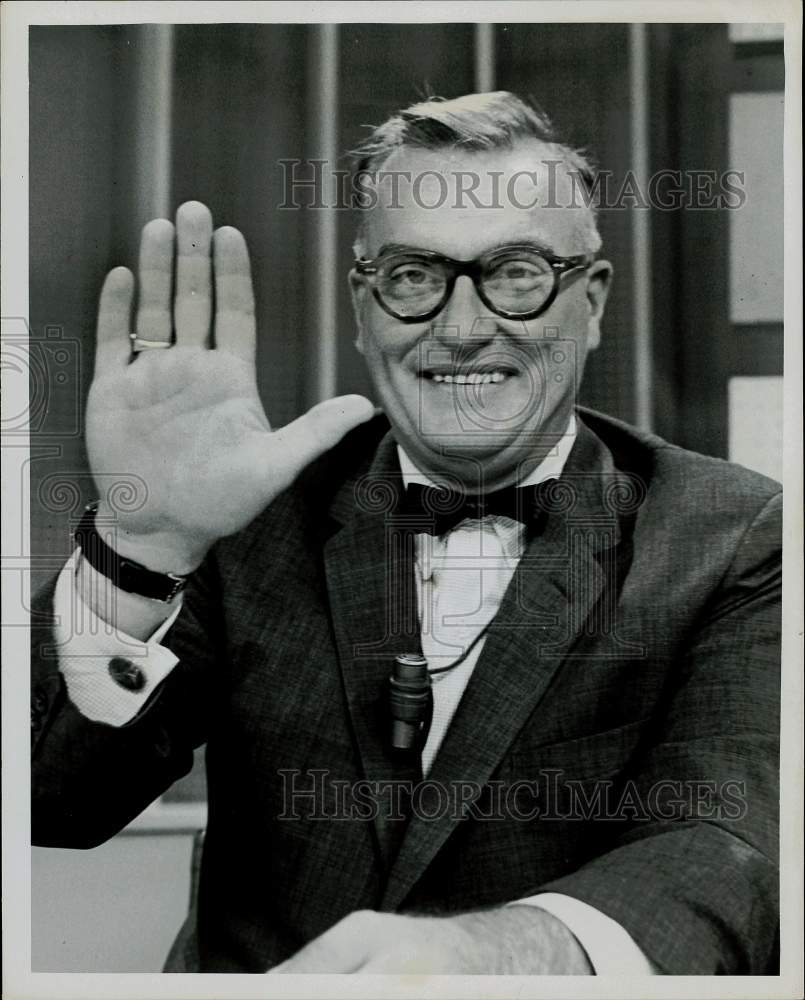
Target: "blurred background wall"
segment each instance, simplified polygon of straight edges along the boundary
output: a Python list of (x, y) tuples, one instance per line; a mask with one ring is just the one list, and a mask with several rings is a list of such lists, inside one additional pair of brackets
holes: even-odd
[[(354, 340), (347, 282), (356, 218), (350, 208), (282, 209), (288, 176), (281, 160), (322, 158), (335, 169), (349, 168), (344, 153), (390, 113), (429, 94), (451, 97), (473, 90), (507, 89), (536, 98), (571, 142), (588, 150), (618, 191), (633, 170), (639, 193), (599, 213), (605, 254), (615, 265), (616, 279), (605, 319), (603, 344), (589, 365), (581, 402), (649, 428), (684, 446), (742, 462), (778, 478), (781, 474), (783, 45), (781, 28), (766, 25), (517, 24), (165, 25), (31, 28), (30, 41), (31, 498), (34, 584), (59, 567), (70, 550), (70, 531), (93, 492), (80, 435), (84, 400), (91, 377), (96, 299), (106, 270), (121, 263), (135, 268), (139, 229), (192, 197), (210, 206), (216, 223), (241, 228), (250, 246), (258, 309), (260, 389), (269, 418), (280, 426), (327, 394), (370, 391)], [(92, 852), (33, 851), (33, 959), (35, 971), (158, 970), (186, 906), (192, 832), (204, 824), (204, 783), (200, 760), (195, 770), (117, 839)], [(640, 200), (651, 176), (662, 170), (721, 176), (729, 169), (742, 172), (746, 199), (740, 210), (645, 207)]]

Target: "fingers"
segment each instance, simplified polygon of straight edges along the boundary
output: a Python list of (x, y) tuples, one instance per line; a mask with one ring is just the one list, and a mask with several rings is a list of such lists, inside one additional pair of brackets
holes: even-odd
[[(212, 217), (208, 208), (199, 202), (191, 201), (180, 205), (176, 215), (176, 226), (166, 219), (154, 219), (144, 227), (141, 238), (139, 270), (140, 291), (135, 328), (137, 337), (145, 341), (170, 343), (175, 329), (177, 345), (203, 347), (209, 345), (213, 303), (213, 264), (215, 271), (215, 337), (217, 346), (253, 363), (256, 352), (255, 309), (248, 251), (243, 234), (231, 227), (222, 227), (213, 234)], [(175, 297), (174, 292), (174, 249), (175, 253)]]
[(358, 971), (364, 963), (364, 950), (360, 942), (353, 943), (352, 948), (346, 948), (332, 940), (326, 934), (308, 945), (285, 962), (270, 970), (270, 974), (311, 974), (320, 973), (345, 974)]
[(450, 941), (441, 928), (441, 936), (434, 936), (434, 922), (428, 918), (413, 918), (364, 910), (351, 913), (284, 962), (269, 971), (274, 974), (354, 973), (434, 974), (446, 972), (445, 958), (459, 970), (460, 963), (454, 956)]
[(367, 911), (355, 911), (308, 944), (289, 959), (272, 969), (270, 973), (351, 973), (361, 969), (389, 931), (389, 924), (383, 915)]
[(119, 267), (112, 270), (106, 277), (100, 297), (96, 339), (96, 372), (105, 367), (125, 364), (129, 357), (130, 346), (129, 337), (131, 310), (134, 288), (134, 279), (132, 274), (126, 267)]
[(256, 350), (255, 308), (248, 251), (244, 237), (238, 230), (228, 226), (217, 229), (213, 237), (213, 248), (216, 302), (215, 317), (215, 344), (217, 348), (228, 351), (250, 362), (254, 361)]
[(208, 341), (212, 308), (211, 260), (210, 255), (212, 236), (212, 217), (208, 208), (199, 202), (191, 201), (179, 206), (176, 217), (176, 293), (174, 305), (174, 316), (177, 346), (204, 346)]
[(308, 464), (336, 444), (350, 430), (373, 417), (376, 411), (367, 398), (357, 395), (348, 395), (325, 401), (315, 406), (302, 416), (271, 435), (271, 453), (264, 456), (275, 475), (280, 464), (285, 470), (288, 484)]
[(145, 225), (141, 237), (139, 267), (139, 298), (136, 323), (136, 335), (145, 340), (170, 343), (172, 330), (172, 302), (174, 227), (167, 219), (155, 219)]

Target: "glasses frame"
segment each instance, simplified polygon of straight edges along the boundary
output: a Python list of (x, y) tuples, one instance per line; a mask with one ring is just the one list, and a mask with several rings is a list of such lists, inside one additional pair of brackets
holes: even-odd
[[(562, 278), (576, 270), (589, 268), (595, 258), (588, 254), (565, 257), (557, 256), (529, 244), (515, 244), (497, 248), (473, 260), (458, 260), (427, 250), (394, 251), (373, 259), (355, 258), (354, 265), (357, 273), (369, 278), (374, 299), (387, 314), (404, 323), (421, 323), (435, 318), (444, 308), (452, 296), (457, 278), (466, 275), (472, 280), (477, 294), (486, 307), (502, 318), (524, 321), (537, 318), (548, 310), (558, 296)], [(543, 258), (551, 267), (553, 275), (553, 286), (545, 301), (536, 309), (522, 313), (516, 313), (501, 309), (492, 304), (484, 292), (481, 281), (485, 269), (497, 258), (518, 251), (527, 251)], [(449, 270), (443, 296), (439, 303), (425, 313), (412, 316), (398, 313), (383, 300), (375, 283), (381, 265), (397, 256), (415, 256), (440, 264)]]

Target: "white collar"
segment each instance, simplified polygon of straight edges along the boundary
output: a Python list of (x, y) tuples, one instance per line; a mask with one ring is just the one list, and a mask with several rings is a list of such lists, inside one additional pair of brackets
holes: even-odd
[[(575, 440), (577, 431), (575, 416), (572, 412), (567, 429), (553, 450), (518, 486), (531, 486), (552, 478), (559, 478), (563, 470)], [(436, 485), (425, 474), (421, 472), (401, 446), (397, 443), (397, 452), (402, 474), (404, 488), (413, 483), (429, 486)]]

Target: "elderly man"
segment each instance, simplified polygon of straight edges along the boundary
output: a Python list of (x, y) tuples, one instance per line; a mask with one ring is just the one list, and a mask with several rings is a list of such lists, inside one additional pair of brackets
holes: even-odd
[[(148, 486), (137, 509), (113, 510), (103, 497), (75, 535), (80, 554), (39, 601), (42, 613), (56, 612), (56, 642), (48, 630), (34, 658), (34, 838), (41, 845), (91, 847), (113, 835), (191, 766), (193, 748), (206, 743), (209, 809), (197, 913), (169, 968), (207, 971), (522, 973), (758, 973), (768, 969), (775, 938), (780, 498), (778, 484), (575, 406), (587, 354), (597, 346), (611, 276), (589, 202), (590, 166), (555, 135), (545, 117), (510, 94), (497, 93), (418, 104), (378, 127), (363, 151), (366, 203), (351, 281), (359, 350), (368, 366), (380, 411), (359, 396), (329, 400), (277, 432), (267, 424), (256, 390), (254, 308), (245, 240), (194, 202), (143, 229), (136, 319), (130, 335), (134, 276), (122, 267), (109, 273), (100, 300), (96, 370), (87, 410), (87, 446), (94, 473), (130, 473)], [(114, 631), (69, 628), (72, 605), (114, 626)]]

